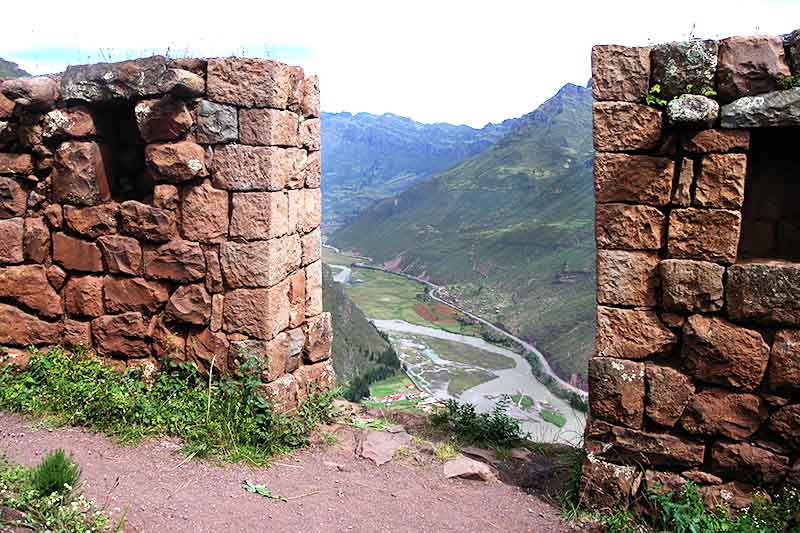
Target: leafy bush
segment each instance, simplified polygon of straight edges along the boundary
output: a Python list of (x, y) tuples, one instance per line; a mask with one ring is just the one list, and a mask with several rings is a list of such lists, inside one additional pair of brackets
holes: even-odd
[(530, 437), (528, 433), (523, 431), (520, 422), (507, 414), (510, 398), (505, 395), (490, 413), (478, 413), (474, 405), (470, 404), (460, 404), (454, 400), (448, 400), (442, 409), (431, 414), (430, 420), (433, 425), (447, 430), (455, 435), (461, 440), (471, 444), (498, 449), (509, 449)]
[(278, 415), (258, 391), (262, 384), (257, 362), (253, 357), (241, 366), (241, 376), (236, 378), (228, 376), (209, 378), (202, 376), (193, 364), (164, 361), (165, 369), (146, 383), (139, 370), (129, 369), (119, 373), (89, 354), (68, 352), (56, 347), (45, 353), (32, 349), (31, 360), (25, 370), (14, 373), (7, 367), (0, 370), (0, 409), (47, 416), (52, 423), (83, 425), (106, 433), (125, 443), (135, 443), (152, 436), (167, 435), (180, 437), (184, 443), (184, 451), (190, 455), (211, 456), (232, 461), (244, 460), (256, 464), (263, 464), (272, 456), (307, 444), (309, 432), (316, 423), (330, 420), (335, 393), (312, 394), (298, 411), (290, 415)]
[(80, 468), (71, 459), (66, 456), (64, 450), (59, 449), (54, 452), (49, 453), (35, 469), (31, 472), (31, 485), (41, 496), (48, 496), (54, 493), (64, 495), (70, 492), (75, 487), (80, 476)]

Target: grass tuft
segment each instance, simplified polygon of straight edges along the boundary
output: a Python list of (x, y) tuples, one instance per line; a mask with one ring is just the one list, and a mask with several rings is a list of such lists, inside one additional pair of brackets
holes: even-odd
[(32, 471), (31, 476), (31, 485), (41, 496), (48, 496), (54, 493), (64, 495), (69, 493), (75, 488), (80, 477), (80, 469), (76, 463), (66, 456), (64, 450), (59, 449), (50, 453), (42, 460), (41, 464)]

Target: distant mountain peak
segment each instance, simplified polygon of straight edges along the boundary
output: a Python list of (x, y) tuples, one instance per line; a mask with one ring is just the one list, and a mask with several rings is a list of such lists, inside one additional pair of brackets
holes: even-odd
[(20, 68), (18, 64), (10, 61), (5, 60), (0, 57), (0, 79), (7, 78), (14, 78), (21, 77), (30, 76), (30, 74), (24, 70)]

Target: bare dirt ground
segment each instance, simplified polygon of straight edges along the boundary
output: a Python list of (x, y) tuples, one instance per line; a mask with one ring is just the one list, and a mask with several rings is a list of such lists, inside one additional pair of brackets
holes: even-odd
[[(127, 508), (126, 532), (255, 532), (259, 531), (348, 532), (562, 532), (570, 529), (560, 521), (557, 510), (537, 497), (504, 483), (444, 478), (442, 464), (420, 456), (422, 452), (378, 466), (352, 453), (358, 430), (345, 426), (332, 427), (340, 442), (334, 445), (318, 444), (289, 456), (278, 458), (270, 468), (252, 468), (238, 464), (217, 465), (197, 460), (185, 461), (176, 441), (167, 439), (148, 442), (137, 447), (121, 447), (104, 436), (79, 428), (45, 429), (36, 421), (0, 412), (0, 452), (14, 462), (33, 466), (48, 451), (63, 447), (81, 465), (85, 494), (117, 515)], [(270, 500), (241, 489), (243, 480), (265, 485), (275, 494), (287, 497), (289, 501)]]

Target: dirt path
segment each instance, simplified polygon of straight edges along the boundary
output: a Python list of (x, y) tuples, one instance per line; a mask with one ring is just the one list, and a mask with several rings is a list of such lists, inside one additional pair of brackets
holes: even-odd
[[(85, 493), (100, 505), (105, 504), (117, 514), (127, 507), (127, 532), (142, 532), (340, 532), (559, 532), (567, 530), (553, 507), (515, 487), (499, 483), (443, 478), (441, 464), (416, 462), (413, 457), (379, 466), (353, 455), (354, 431), (337, 425), (338, 445), (319, 445), (279, 459), (269, 468), (252, 469), (242, 465), (217, 466), (199, 461), (185, 462), (174, 440), (152, 441), (136, 448), (120, 447), (101, 435), (77, 428), (62, 428), (51, 431), (18, 416), (0, 412), (0, 451), (12, 461), (32, 466), (46, 452), (60, 447), (71, 453), (82, 468)], [(264, 484), (278, 495), (290, 497), (305, 495), (287, 502), (269, 500), (244, 491), (240, 486), (245, 479)]]

